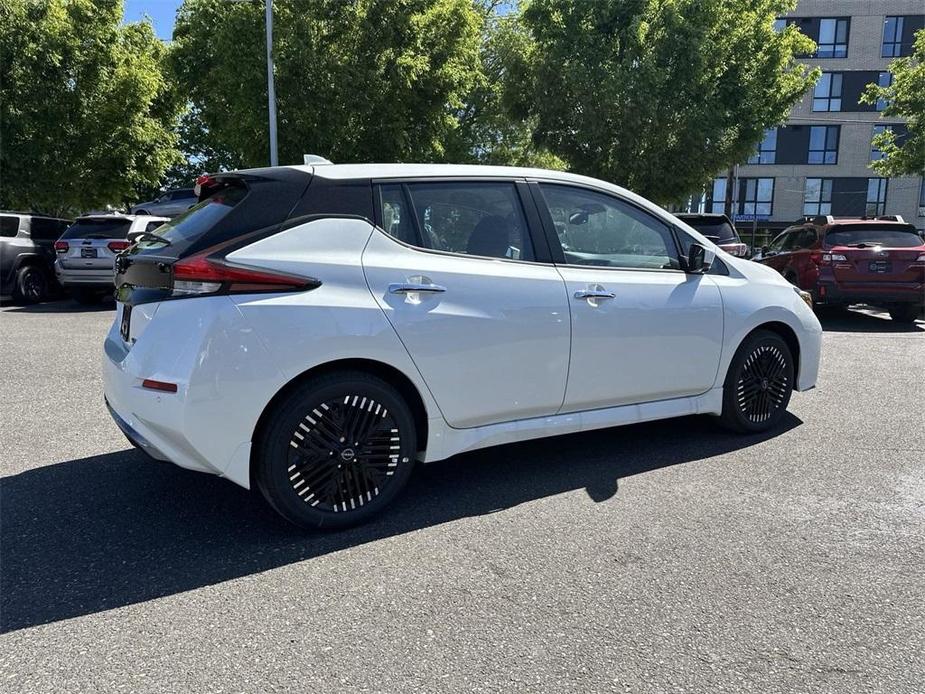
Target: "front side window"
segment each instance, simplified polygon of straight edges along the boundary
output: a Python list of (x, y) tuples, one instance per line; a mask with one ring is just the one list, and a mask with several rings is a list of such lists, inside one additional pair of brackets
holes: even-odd
[(808, 164), (836, 164), (838, 156), (839, 126), (811, 126), (810, 131), (808, 158)]
[(781, 252), (784, 248), (785, 243), (791, 236), (793, 232), (784, 232), (772, 240), (768, 247), (768, 252)]
[(758, 151), (748, 159), (747, 164), (774, 164), (777, 145), (777, 128), (772, 128), (765, 131), (764, 137), (758, 148)]
[(739, 195), (738, 214), (746, 216), (768, 216), (772, 214), (774, 178), (744, 178), (739, 180)]
[(813, 105), (812, 110), (816, 112), (834, 112), (841, 111), (842, 81), (842, 73), (837, 73), (827, 72), (822, 74), (815, 86), (813, 97)]
[(803, 214), (807, 216), (814, 216), (831, 214), (832, 193), (833, 179), (813, 178), (807, 178), (805, 183), (804, 196)]
[(669, 226), (656, 218), (626, 202), (594, 191), (554, 184), (541, 184), (541, 188), (555, 227), (567, 264), (636, 269), (679, 269), (676, 246)]
[[(501, 182), (460, 182), (445, 183), (412, 183), (407, 186), (417, 232), (424, 248), (440, 251), (477, 256), (518, 260), (531, 260), (535, 258), (517, 192), (513, 183)], [(400, 229), (403, 222), (399, 211), (398, 227), (392, 222), (392, 229)], [(385, 206), (383, 212), (383, 224), (387, 223)]]
[(900, 16), (887, 16), (884, 20), (882, 47), (881, 53), (882, 57), (898, 57), (902, 55), (902, 39), (904, 23), (904, 17)]
[(869, 178), (865, 211), (865, 216), (879, 216), (885, 214), (887, 187), (887, 179), (883, 178)]
[(825, 18), (820, 20), (816, 57), (821, 58), (843, 58), (847, 56), (847, 46), (849, 22), (849, 18)]

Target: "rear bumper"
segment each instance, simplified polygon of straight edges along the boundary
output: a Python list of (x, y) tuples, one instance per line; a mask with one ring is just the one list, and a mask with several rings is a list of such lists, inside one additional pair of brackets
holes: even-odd
[(78, 269), (62, 268), (59, 262), (55, 262), (55, 274), (58, 281), (61, 285), (67, 287), (69, 286), (110, 288), (114, 288), (114, 276), (112, 268), (96, 269), (91, 270), (87, 269)]
[(822, 304), (866, 303), (874, 305), (885, 304), (906, 303), (920, 305), (925, 304), (925, 284), (919, 283), (886, 283), (874, 284), (860, 283), (848, 285), (820, 280), (813, 292), (814, 300)]

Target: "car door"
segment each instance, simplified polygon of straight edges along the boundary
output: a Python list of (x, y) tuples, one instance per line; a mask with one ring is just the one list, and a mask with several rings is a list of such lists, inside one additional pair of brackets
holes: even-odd
[(535, 208), (523, 208), (522, 192), (512, 180), (454, 180), (437, 182), (411, 181), (402, 183), (384, 182), (377, 186), (379, 231), (373, 232), (362, 259), (369, 287), (420, 372), (450, 426), (463, 428), (553, 414), (559, 410), (565, 393), (570, 343), (567, 297), (562, 279), (548, 257), (541, 263), (544, 245), (537, 251), (527, 223), (527, 213), (536, 221)]
[(695, 395), (708, 391), (715, 383), (723, 340), (723, 313), (719, 290), (709, 275), (682, 272), (673, 229), (669, 224), (631, 202), (597, 190), (555, 183), (538, 183), (535, 189), (543, 206), (549, 240), (558, 254), (557, 266), (565, 281), (569, 299), (572, 337), (567, 389), (562, 411), (569, 412)]

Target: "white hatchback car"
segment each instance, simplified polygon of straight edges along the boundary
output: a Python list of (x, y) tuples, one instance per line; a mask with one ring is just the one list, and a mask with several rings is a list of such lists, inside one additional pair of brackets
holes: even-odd
[(586, 177), (542, 170), (450, 165), (326, 165), (269, 168), (219, 174), (203, 180), (200, 203), (117, 256), (117, 315), (104, 346), (105, 397), (115, 420), (130, 440), (155, 458), (227, 477), (246, 488), (255, 485), (282, 516), (304, 527), (341, 527), (365, 520), (397, 495), (414, 465), (497, 444), (697, 413), (717, 414), (727, 426), (746, 432), (764, 431), (779, 422), (793, 391), (815, 386), (822, 330), (804, 294), (767, 267), (727, 255), (663, 209), (621, 188)]

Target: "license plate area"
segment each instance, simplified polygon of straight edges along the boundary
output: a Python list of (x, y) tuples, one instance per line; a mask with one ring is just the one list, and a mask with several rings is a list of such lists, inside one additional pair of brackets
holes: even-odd
[(878, 260), (874, 261), (869, 261), (868, 268), (870, 272), (881, 274), (891, 272), (891, 262), (884, 260)]
[(123, 303), (120, 325), (120, 335), (125, 342), (129, 342), (131, 316), (132, 306)]
[(96, 258), (98, 257), (96, 248), (81, 248), (81, 258)]

